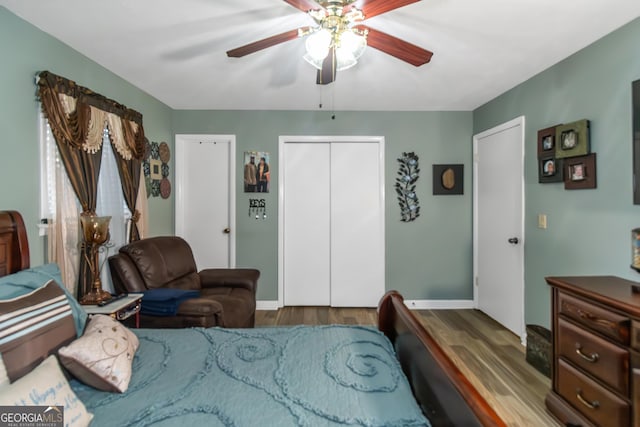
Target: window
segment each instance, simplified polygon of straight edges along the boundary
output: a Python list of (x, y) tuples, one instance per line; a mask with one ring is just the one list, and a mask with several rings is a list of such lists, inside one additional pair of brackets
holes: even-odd
[[(58, 154), (56, 143), (46, 119), (40, 114), (39, 126), (40, 130), (41, 164), (41, 218), (46, 219), (49, 224), (43, 224), (40, 229), (40, 235), (47, 235), (49, 262), (58, 262), (63, 273), (63, 279), (68, 289), (74, 289), (77, 281), (78, 260), (79, 254), (78, 247), (80, 238), (78, 217), (81, 207), (72, 188), (61, 160)], [(111, 216), (109, 249), (101, 253), (101, 263), (103, 267), (107, 257), (127, 242), (129, 220), (131, 215), (123, 196), (119, 174), (109, 138), (108, 130), (105, 126), (103, 133), (103, 143), (101, 167), (98, 183), (98, 196), (96, 212), (102, 216)], [(101, 278), (104, 290), (114, 293), (108, 268), (102, 268)], [(55, 232), (52, 226), (56, 222), (60, 222), (59, 232)], [(68, 257), (66, 261), (60, 260)]]

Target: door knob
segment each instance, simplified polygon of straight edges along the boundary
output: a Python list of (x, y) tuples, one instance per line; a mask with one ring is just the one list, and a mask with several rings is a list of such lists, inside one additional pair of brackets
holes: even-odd
[(224, 234), (230, 234), (230, 229), (231, 228), (227, 227), (223, 230)]
[(517, 244), (519, 243), (519, 239), (517, 237), (513, 237), (508, 239), (508, 243), (513, 244)]

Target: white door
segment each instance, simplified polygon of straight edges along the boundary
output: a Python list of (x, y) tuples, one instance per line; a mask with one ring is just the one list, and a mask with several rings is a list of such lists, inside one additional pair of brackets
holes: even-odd
[(385, 290), (384, 215), (384, 140), (379, 137), (280, 137), (280, 213), (279, 235), (280, 247), (279, 304), (284, 305), (318, 305), (375, 307)]
[(524, 117), (520, 117), (474, 136), (474, 286), (474, 298), (478, 308), (521, 337), (524, 336), (524, 180), (523, 170)]
[(315, 305), (325, 306), (330, 304), (330, 275), (331, 271), (330, 256), (330, 189), (329, 185), (330, 173), (330, 143), (290, 143), (283, 146), (285, 162), (282, 166), (281, 181), (286, 180), (283, 195), (284, 206), (281, 211), (286, 220), (286, 227), (283, 234), (285, 267), (283, 271), (285, 283), (289, 284), (284, 293), (284, 305), (304, 306)]
[(176, 235), (184, 238), (191, 246), (198, 269), (211, 268), (231, 268), (235, 266), (235, 190), (233, 186), (235, 171), (235, 135), (176, 135), (175, 151), (176, 155), (175, 169), (176, 183), (175, 229)]
[(380, 144), (372, 142), (358, 142), (350, 143), (338, 142), (331, 145), (331, 306), (354, 307), (358, 306), (375, 307), (384, 293), (385, 260), (384, 255), (384, 208), (383, 199), (380, 194), (380, 188), (384, 185), (380, 168)]

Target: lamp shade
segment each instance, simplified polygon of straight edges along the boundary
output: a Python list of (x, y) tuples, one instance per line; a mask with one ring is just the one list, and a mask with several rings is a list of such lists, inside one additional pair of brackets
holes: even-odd
[(100, 245), (104, 244), (108, 240), (109, 234), (108, 229), (111, 217), (112, 216), (104, 216), (100, 217), (95, 215), (90, 215), (82, 214), (80, 217), (81, 226), (85, 242)]
[(331, 44), (335, 42), (336, 48), (336, 69), (339, 71), (347, 69), (355, 65), (366, 48), (366, 36), (362, 35), (351, 29), (344, 30), (335, 37), (327, 29), (321, 29), (308, 36), (305, 44), (307, 52), (303, 58), (317, 69), (321, 70), (323, 62), (327, 55)]

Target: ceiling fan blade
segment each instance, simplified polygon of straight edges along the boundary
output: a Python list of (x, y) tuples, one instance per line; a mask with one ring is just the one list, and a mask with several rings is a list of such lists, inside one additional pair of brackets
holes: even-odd
[(299, 29), (292, 30), (276, 35), (227, 51), (227, 56), (232, 57), (242, 57), (258, 51), (299, 37), (301, 33), (303, 34), (309, 31), (312, 27), (303, 27)]
[(363, 25), (359, 25), (354, 28), (368, 31), (367, 40), (367, 45), (371, 47), (379, 50), (415, 66), (420, 66), (429, 62), (433, 54), (433, 52), (427, 50), (398, 38), (382, 32)]
[(310, 10), (323, 10), (325, 9), (313, 0), (284, 0), (285, 2), (294, 7), (306, 13)]
[(366, 19), (370, 18), (413, 3), (420, 1), (421, 0), (357, 0), (350, 5), (349, 9), (354, 8), (354, 7), (362, 11)]
[(328, 55), (324, 60), (322, 66), (322, 70), (317, 70), (317, 76), (316, 83), (320, 85), (325, 85), (331, 83), (335, 80), (336, 76), (336, 67), (337, 63), (336, 56), (335, 47), (332, 46), (329, 51)]

